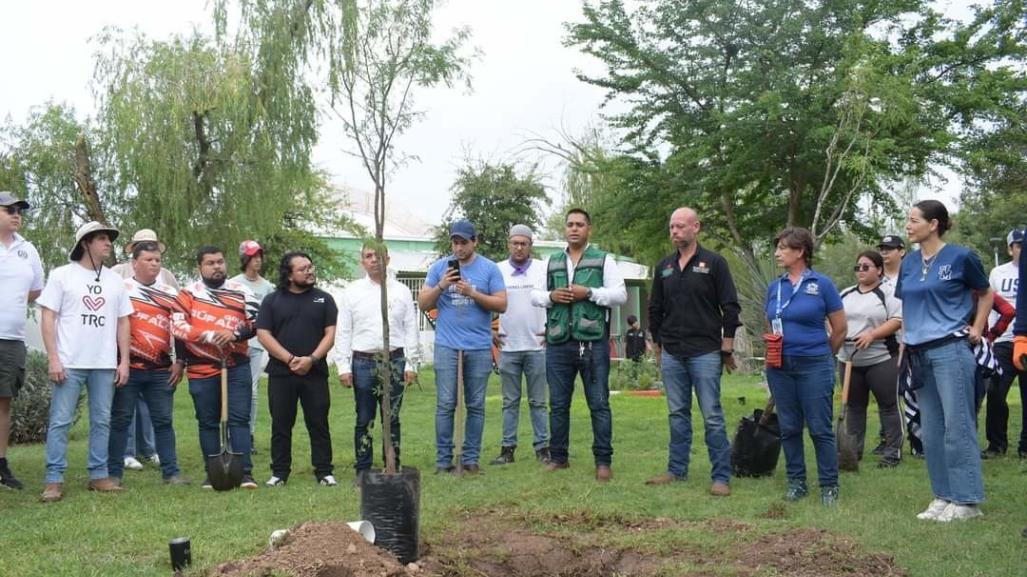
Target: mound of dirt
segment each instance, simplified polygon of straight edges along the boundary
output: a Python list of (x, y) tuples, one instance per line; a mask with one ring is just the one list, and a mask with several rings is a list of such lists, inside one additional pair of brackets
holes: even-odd
[(275, 548), (249, 559), (228, 562), (220, 565), (211, 573), (211, 577), (277, 577), (281, 576), (302, 577), (407, 577), (411, 574), (392, 556), (368, 543), (355, 531), (343, 523), (309, 522), (292, 529), (284, 541)]

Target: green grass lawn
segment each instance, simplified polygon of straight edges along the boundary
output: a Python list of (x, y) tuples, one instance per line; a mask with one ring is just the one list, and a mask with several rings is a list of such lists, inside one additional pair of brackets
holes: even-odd
[[(535, 516), (562, 513), (626, 517), (666, 517), (688, 521), (727, 517), (749, 524), (757, 535), (799, 527), (817, 527), (851, 538), (868, 552), (888, 554), (912, 577), (1027, 576), (1027, 541), (1019, 533), (1027, 521), (1027, 477), (1016, 457), (984, 462), (987, 497), (984, 519), (946, 525), (917, 521), (914, 517), (931, 499), (924, 462), (908, 458), (895, 470), (877, 470), (870, 456), (858, 474), (842, 474), (840, 506), (828, 510), (815, 498), (782, 507), (783, 457), (774, 478), (733, 480), (733, 496), (722, 500), (708, 496), (709, 468), (697, 406), (694, 412), (695, 438), (689, 482), (662, 487), (645, 487), (644, 480), (665, 470), (668, 437), (665, 398), (611, 397), (614, 420), (614, 481), (602, 487), (593, 480), (590, 428), (584, 398), (576, 397), (572, 418), (571, 469), (546, 475), (530, 456), (530, 427), (524, 406), (520, 431), (523, 448), (516, 463), (502, 468), (485, 465), (498, 453), (501, 418), (498, 377), (490, 381), (482, 462), (484, 475), (461, 478), (434, 475), (434, 387), (430, 370), (421, 374), (422, 387), (408, 390), (403, 409), (403, 463), (422, 469), (421, 537), (429, 542), (464, 515), (488, 509)], [(178, 449), (184, 475), (195, 482), (191, 487), (162, 486), (158, 470), (150, 466), (142, 472), (126, 471), (126, 491), (118, 496), (87, 493), (85, 463), (87, 419), (82, 417), (72, 433), (64, 501), (46, 506), (38, 501), (44, 470), (43, 446), (14, 446), (8, 453), (14, 469), (28, 487), (22, 492), (0, 491), (0, 576), (167, 576), (170, 572), (167, 541), (183, 535), (191, 537), (195, 576), (224, 561), (264, 551), (269, 532), (308, 520), (355, 520), (359, 513), (359, 492), (350, 484), (353, 460), (352, 429), (354, 419), (352, 393), (333, 382), (332, 427), (339, 488), (317, 487), (309, 465), (308, 438), (299, 417), (294, 437), (294, 470), (288, 486), (271, 490), (261, 485), (268, 476), (269, 417), (263, 408), (259, 418), (255, 473), (261, 489), (220, 494), (199, 489), (202, 463), (191, 399), (184, 385), (175, 396)], [(731, 436), (739, 418), (764, 402), (766, 394), (753, 377), (726, 377), (723, 396)], [(692, 530), (667, 539), (690, 541), (712, 554), (733, 546), (732, 535)], [(1013, 405), (1010, 432), (1020, 432), (1019, 405)], [(806, 443), (811, 482), (816, 480), (812, 447)], [(873, 406), (869, 430), (878, 430)]]

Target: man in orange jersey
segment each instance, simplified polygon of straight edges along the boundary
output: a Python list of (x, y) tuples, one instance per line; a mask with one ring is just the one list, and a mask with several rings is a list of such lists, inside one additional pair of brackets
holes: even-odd
[[(251, 379), (247, 340), (255, 335), (255, 320), (259, 304), (251, 292), (240, 283), (226, 280), (226, 267), (222, 249), (210, 246), (199, 248), (197, 255), (198, 270), (201, 280), (184, 287), (177, 296), (180, 309), (173, 316), (172, 330), (175, 337), (183, 342), (183, 356), (186, 363), (190, 394), (193, 398), (199, 430), (200, 443), (204, 458), (220, 452), (219, 430), (221, 403), (220, 374), (223, 362), (228, 368), (228, 426), (231, 451), (241, 453), (243, 464), (242, 488), (257, 489), (252, 476), (251, 445), (249, 430), (251, 398)], [(202, 488), (211, 488), (208, 477)]]
[(161, 270), (161, 253), (159, 245), (154, 241), (135, 242), (131, 254), (133, 274), (125, 283), (134, 311), (130, 318), (131, 336), (130, 343), (130, 374), (125, 385), (116, 389), (111, 412), (111, 430), (109, 442), (108, 470), (110, 477), (121, 481), (124, 470), (124, 456), (129, 431), (138, 399), (141, 395), (147, 405), (154, 430), (155, 446), (165, 482), (172, 485), (188, 484), (181, 476), (177, 460), (175, 434), (172, 423), (174, 394), (184, 368), (183, 358), (172, 362), (170, 353), (174, 340), (171, 334), (171, 316), (178, 308), (176, 289), (158, 280)]

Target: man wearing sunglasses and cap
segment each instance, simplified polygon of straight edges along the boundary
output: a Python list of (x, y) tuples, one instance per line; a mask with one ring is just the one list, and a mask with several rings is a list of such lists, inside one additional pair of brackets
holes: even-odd
[(26, 309), (39, 295), (43, 287), (43, 272), (40, 259), (34, 246), (17, 233), (22, 223), (22, 216), (30, 207), (29, 203), (17, 198), (10, 192), (0, 191), (0, 291), (4, 296), (0, 301), (0, 488), (23, 489), (22, 483), (16, 479), (9, 467), (6, 457), (10, 431), (11, 402), (25, 382), (26, 349), (25, 344)]
[[(250, 289), (259, 305), (268, 294), (272, 293), (275, 289), (274, 285), (262, 276), (264, 252), (262, 246), (254, 240), (245, 240), (239, 245), (240, 268), (242, 272), (228, 280), (240, 283)], [(268, 360), (268, 355), (257, 337), (253, 337), (248, 343), (251, 374), (251, 402), (250, 429), (252, 452), (256, 453), (254, 437), (258, 403), (258, 386)]]
[(87, 388), (90, 426), (88, 448), (89, 489), (104, 492), (121, 491), (120, 485), (109, 477), (108, 464), (109, 429), (114, 388), (126, 384), (129, 375), (130, 319), (133, 308), (124, 286), (124, 280), (104, 266), (119, 231), (98, 222), (89, 222), (78, 228), (68, 264), (53, 270), (38, 300), (42, 310), (41, 330), (49, 361), (49, 377), (54, 384), (46, 444), (46, 486), (42, 495), (43, 502), (53, 502), (62, 499), (69, 432), (83, 385)]

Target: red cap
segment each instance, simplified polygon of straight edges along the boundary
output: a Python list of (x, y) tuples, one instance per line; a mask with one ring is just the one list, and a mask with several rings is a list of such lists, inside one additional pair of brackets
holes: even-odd
[(239, 247), (239, 252), (240, 258), (245, 257), (251, 257), (263, 252), (263, 250), (260, 244), (253, 240), (244, 240)]

